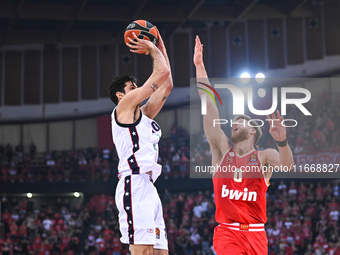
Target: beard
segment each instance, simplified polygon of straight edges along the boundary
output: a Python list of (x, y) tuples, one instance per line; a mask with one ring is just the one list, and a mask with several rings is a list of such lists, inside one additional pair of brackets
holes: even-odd
[(237, 133), (233, 133), (231, 136), (231, 141), (235, 144), (243, 141), (247, 139), (248, 137), (248, 133), (246, 129), (239, 129), (239, 132)]

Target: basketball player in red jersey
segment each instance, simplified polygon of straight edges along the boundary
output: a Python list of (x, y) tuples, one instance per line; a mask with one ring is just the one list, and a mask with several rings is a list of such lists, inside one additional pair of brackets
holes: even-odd
[[(245, 115), (237, 116), (233, 121), (231, 136), (232, 147), (228, 138), (219, 125), (213, 126), (213, 119), (220, 119), (218, 111), (211, 97), (207, 97), (207, 113), (204, 117), (204, 131), (212, 152), (212, 166), (220, 166), (219, 171), (215, 171), (213, 178), (214, 194), (216, 209), (215, 219), (220, 224), (215, 228), (213, 242), (214, 251), (219, 255), (255, 254), (268, 255), (268, 243), (264, 225), (267, 221), (266, 212), (266, 193), (272, 173), (271, 171), (261, 171), (266, 168), (282, 166), (291, 169), (294, 163), (291, 150), (286, 140), (286, 128), (280, 124), (283, 118), (278, 111), (267, 118), (271, 124), (269, 132), (276, 141), (278, 146), (278, 151), (274, 149), (267, 149), (263, 151), (256, 151), (254, 147), (262, 135), (261, 129), (253, 122)], [(197, 35), (194, 53), (194, 62), (196, 69), (197, 82), (209, 83), (202, 56), (203, 47)], [(198, 90), (200, 95), (205, 92)], [(220, 169), (225, 168), (225, 172)], [(251, 125), (247, 124), (249, 120)]]

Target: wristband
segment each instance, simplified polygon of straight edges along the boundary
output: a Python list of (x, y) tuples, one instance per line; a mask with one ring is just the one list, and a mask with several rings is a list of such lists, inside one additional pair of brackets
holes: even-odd
[(277, 146), (281, 147), (285, 147), (287, 144), (287, 140), (286, 139), (283, 141), (276, 141)]

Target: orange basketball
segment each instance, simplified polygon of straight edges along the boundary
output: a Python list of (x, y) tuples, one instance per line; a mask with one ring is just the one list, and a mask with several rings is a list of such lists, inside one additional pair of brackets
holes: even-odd
[[(156, 44), (158, 39), (158, 31), (156, 27), (151, 22), (144, 20), (135, 20), (127, 26), (127, 27), (124, 34), (124, 39), (125, 43), (129, 43), (130, 41), (126, 38), (130, 38), (133, 39), (133, 35), (132, 33), (134, 32), (138, 38), (148, 40)], [(137, 52), (140, 54), (144, 54), (146, 52)]]

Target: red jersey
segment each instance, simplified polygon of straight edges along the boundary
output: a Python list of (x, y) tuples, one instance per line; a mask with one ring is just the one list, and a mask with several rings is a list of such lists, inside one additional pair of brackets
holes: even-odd
[(224, 156), (219, 168), (216, 172), (213, 178), (214, 190), (214, 195), (216, 207), (216, 211), (215, 218), (218, 223), (233, 223), (233, 222), (254, 224), (257, 223), (266, 223), (267, 219), (266, 214), (266, 193), (268, 185), (262, 172), (262, 167), (258, 151), (254, 150), (241, 157), (237, 156), (232, 146)]

